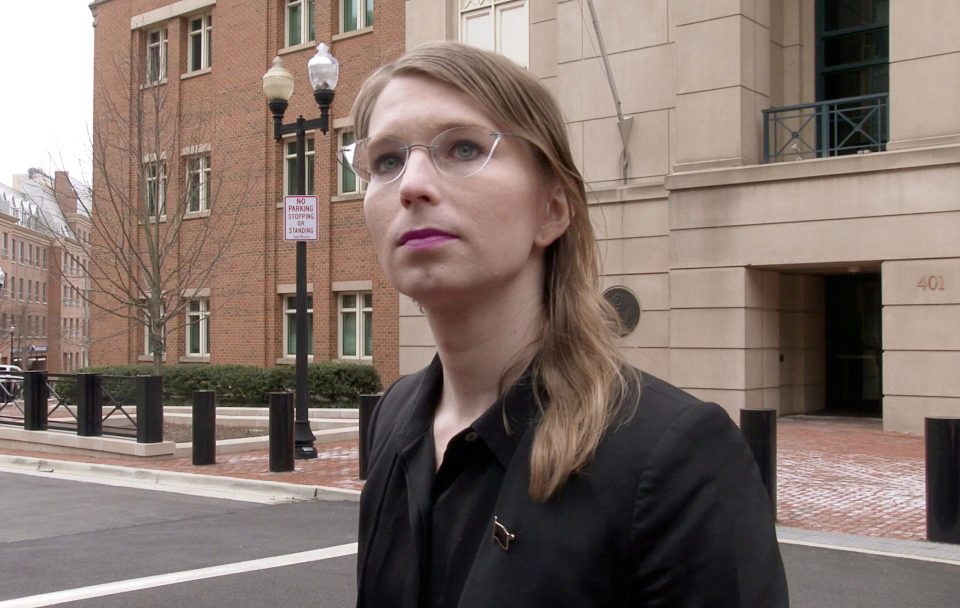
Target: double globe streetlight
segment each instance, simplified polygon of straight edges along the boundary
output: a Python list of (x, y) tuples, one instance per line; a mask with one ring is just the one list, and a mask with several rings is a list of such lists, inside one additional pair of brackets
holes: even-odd
[[(330, 53), (325, 43), (319, 43), (316, 54), (308, 61), (308, 74), (320, 112), (320, 118), (305, 120), (301, 114), (294, 123), (283, 124), (283, 117), (294, 89), (294, 77), (283, 65), (280, 57), (275, 57), (271, 67), (263, 76), (263, 90), (273, 117), (274, 139), (280, 142), (284, 135), (294, 134), (296, 139), (296, 195), (306, 196), (306, 131), (320, 130), (325, 136), (329, 129), (329, 109), (332, 102), (339, 75), (339, 63)], [(307, 348), (310, 338), (307, 319), (306, 242), (299, 239), (296, 243), (296, 294), (295, 299), (296, 337), (295, 372), (295, 457), (302, 459), (317, 458), (317, 453), (314, 444), (316, 438), (310, 428), (307, 403), (308, 397)]]

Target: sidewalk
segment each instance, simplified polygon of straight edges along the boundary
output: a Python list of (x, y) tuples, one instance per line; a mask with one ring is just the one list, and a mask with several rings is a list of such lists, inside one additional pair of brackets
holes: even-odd
[[(882, 432), (879, 420), (853, 419), (802, 416), (782, 418), (778, 420), (778, 524), (802, 529), (896, 539), (921, 540), (925, 538), (925, 496), (923, 440), (921, 436)], [(358, 476), (358, 449), (356, 440), (316, 445), (320, 457), (315, 460), (295, 460), (295, 471), (288, 473), (269, 473), (268, 452), (262, 450), (220, 456), (216, 465), (193, 467), (190, 458), (170, 458), (159, 460), (120, 456), (98, 457), (59, 455), (0, 449), (0, 454), (50, 460), (64, 460), (180, 472), (355, 490), (363, 488)]]

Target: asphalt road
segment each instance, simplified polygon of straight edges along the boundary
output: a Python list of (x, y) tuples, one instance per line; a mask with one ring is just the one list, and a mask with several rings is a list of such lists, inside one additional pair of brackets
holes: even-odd
[[(311, 502), (265, 505), (0, 472), (0, 608), (51, 605), (73, 607), (212, 607), (250, 608), (295, 605), (334, 608), (353, 606), (357, 503), (341, 502)], [(946, 608), (960, 605), (960, 565), (783, 544), (793, 608)]]

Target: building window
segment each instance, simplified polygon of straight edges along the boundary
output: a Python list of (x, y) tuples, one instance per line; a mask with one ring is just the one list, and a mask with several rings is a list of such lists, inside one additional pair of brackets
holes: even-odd
[(159, 218), (165, 215), (165, 198), (167, 182), (167, 176), (164, 162), (151, 162), (146, 164), (145, 170), (144, 196), (147, 215), (153, 218)]
[(349, 32), (373, 26), (374, 20), (374, 4), (373, 0), (341, 0), (341, 32)]
[(373, 354), (372, 339), (372, 317), (373, 309), (371, 292), (352, 292), (339, 294), (339, 314), (338, 333), (339, 357), (349, 359), (371, 359)]
[(32, 244), (28, 244), (28, 264), (32, 266), (34, 261), (33, 258), (33, 246)]
[[(363, 189), (363, 183), (350, 168), (343, 163), (337, 163), (339, 172), (338, 189), (338, 194), (348, 194), (361, 192)], [(339, 142), (339, 146), (343, 148), (355, 143), (355, 135), (353, 131), (343, 131), (338, 134)]]
[[(296, 297), (287, 295), (284, 299), (284, 345), (283, 349), (284, 355), (290, 357), (295, 356), (297, 351), (296, 332)], [(307, 313), (308, 335), (313, 336), (313, 301), (312, 296), (307, 295)], [(311, 338), (307, 344), (307, 355), (313, 355), (312, 342)]]
[(210, 210), (210, 156), (205, 154), (200, 156), (192, 157), (187, 160), (187, 212), (195, 212)]
[(167, 31), (165, 27), (160, 29), (151, 31), (147, 33), (146, 60), (146, 79), (148, 83), (153, 84), (161, 83), (166, 80), (167, 48)]
[(19, 297), (18, 299), (22, 301), (23, 300), (24, 292), (24, 282), (23, 278), (19, 278)]
[[(315, 0), (287, 0), (286, 7), (286, 38), (287, 46), (294, 46), (309, 41), (315, 40)], [(303, 13), (306, 6), (306, 14)]]
[(47, 303), (47, 283), (43, 281), (42, 286), (42, 303)]
[(47, 268), (47, 250), (44, 248), (42, 251), (42, 268), (45, 269)]
[(502, 54), (521, 66), (528, 67), (529, 38), (528, 34), (529, 28), (527, 0), (489, 0), (479, 7), (473, 2), (463, 2), (460, 17), (460, 39), (463, 43)]
[(204, 298), (190, 300), (187, 305), (186, 352), (187, 356), (210, 356), (210, 324), (209, 299)]
[(33, 281), (28, 279), (27, 284), (27, 297), (26, 301), (28, 302), (32, 302), (33, 300)]
[[(285, 142), (285, 153), (284, 180), (285, 188), (284, 193), (287, 195), (294, 195), (299, 194), (297, 191), (296, 148), (296, 142), (292, 140)], [(305, 195), (314, 195), (314, 159), (315, 153), (313, 137), (308, 137), (305, 141), (306, 188)]]
[(193, 72), (208, 68), (212, 65), (212, 14), (207, 14), (189, 20), (188, 65), (188, 72)]
[(22, 240), (19, 242), (18, 255), (19, 263), (23, 265), (25, 260), (24, 253), (24, 243)]

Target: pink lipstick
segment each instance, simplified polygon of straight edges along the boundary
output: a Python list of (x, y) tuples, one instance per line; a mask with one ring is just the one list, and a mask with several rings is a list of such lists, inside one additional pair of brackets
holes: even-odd
[(427, 249), (437, 246), (457, 237), (438, 229), (430, 228), (407, 231), (399, 238), (399, 245), (412, 249)]

